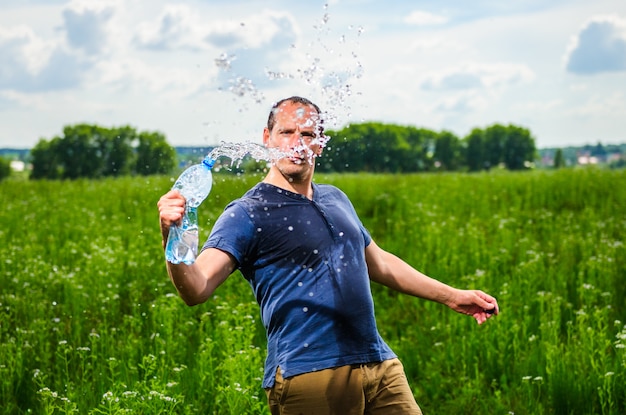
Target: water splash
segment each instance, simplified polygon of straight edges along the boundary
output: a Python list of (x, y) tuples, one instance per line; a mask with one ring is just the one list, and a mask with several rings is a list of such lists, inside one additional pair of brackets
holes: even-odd
[(221, 157), (226, 157), (230, 159), (232, 163), (239, 161), (249, 155), (257, 161), (272, 161), (287, 155), (277, 149), (265, 147), (259, 144), (249, 142), (243, 143), (234, 143), (222, 142), (210, 152), (207, 157), (212, 160), (216, 160)]
[(253, 81), (247, 78), (241, 77), (237, 77), (230, 80), (231, 86), (228, 88), (231, 92), (240, 97), (248, 96), (252, 99), (259, 104), (264, 101), (264, 96), (262, 92), (258, 90)]
[[(348, 32), (336, 34), (331, 27), (330, 5), (324, 4), (321, 18), (314, 22), (312, 28), (315, 32), (314, 40), (301, 49), (293, 44), (288, 51), (290, 61), (303, 61), (302, 66), (290, 69), (264, 67), (265, 79), (273, 83), (279, 82), (291, 84), (301, 82), (310, 89), (310, 93), (303, 95), (317, 102), (322, 110), (321, 118), (326, 129), (342, 128), (352, 116), (352, 104), (356, 96), (361, 94), (355, 90), (354, 82), (363, 77), (363, 67), (354, 49), (358, 47), (360, 38), (364, 31), (362, 26), (351, 25), (347, 27)], [(229, 73), (229, 85), (228, 90), (238, 98), (251, 99), (257, 104), (265, 104), (265, 97), (257, 86), (265, 84), (262, 79), (254, 80), (235, 73), (231, 64), (236, 58), (235, 54), (222, 53), (215, 61), (216, 66), (221, 70)], [(250, 109), (244, 103), (240, 112)], [(303, 89), (300, 85), (294, 89)]]
[(250, 142), (239, 143), (223, 142), (209, 152), (205, 159), (212, 166), (219, 159), (223, 157), (230, 159), (230, 167), (237, 166), (248, 156), (258, 162), (263, 161), (270, 163), (274, 163), (283, 158), (291, 158), (295, 156), (303, 156), (303, 159), (310, 164), (314, 164), (314, 160), (317, 156), (310, 147), (316, 145), (322, 147), (326, 144), (327, 138), (315, 138), (308, 144), (302, 143), (289, 151), (283, 151), (277, 148), (269, 148), (259, 144)]

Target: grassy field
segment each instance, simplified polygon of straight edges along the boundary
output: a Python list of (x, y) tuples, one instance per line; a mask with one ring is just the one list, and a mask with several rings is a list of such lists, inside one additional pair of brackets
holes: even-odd
[[(378, 244), (399, 255), (427, 274), (458, 287), (483, 289), (497, 297), (503, 313), (483, 326), (438, 304), (395, 294), (380, 286), (372, 286), (380, 331), (402, 360), (417, 399), (426, 414), (626, 414), (626, 312), (626, 171), (589, 169), (516, 173), (318, 176), (316, 181), (335, 184), (347, 193)], [(261, 384), (265, 339), (254, 300), (246, 281), (234, 274), (209, 302), (190, 309), (178, 298), (165, 273), (155, 201), (172, 186), (172, 178), (156, 177), (95, 181), (55, 182), (7, 181), (0, 183), (0, 399), (3, 414), (160, 414), (260, 414), (267, 412)], [(256, 182), (261, 176), (241, 178), (217, 176), (211, 195), (199, 209), (202, 240), (225, 204)]]

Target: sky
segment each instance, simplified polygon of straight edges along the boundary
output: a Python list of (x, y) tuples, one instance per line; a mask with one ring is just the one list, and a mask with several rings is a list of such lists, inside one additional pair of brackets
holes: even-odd
[(377, 1), (373, 0), (284, 1), (222, 0), (1, 0), (0, 5), (0, 147), (31, 148), (40, 140), (62, 135), (64, 126), (85, 123), (111, 127), (130, 125), (140, 131), (160, 131), (173, 146), (213, 146), (223, 142), (261, 142), (262, 132), (271, 104), (291, 95), (307, 96), (323, 108), (327, 129), (338, 130), (352, 123), (375, 121), (452, 132), (462, 138), (476, 128), (484, 128), (497, 123), (528, 128), (539, 148), (626, 143), (626, 0), (472, 0)]

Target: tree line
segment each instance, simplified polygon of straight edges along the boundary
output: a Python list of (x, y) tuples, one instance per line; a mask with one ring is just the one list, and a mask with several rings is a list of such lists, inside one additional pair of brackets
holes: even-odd
[(495, 124), (484, 129), (475, 128), (463, 139), (448, 131), (437, 132), (422, 128), (386, 124), (374, 122), (349, 125), (338, 131), (328, 131), (327, 134), (331, 137), (322, 157), (318, 161), (318, 171), (329, 172), (377, 172), (400, 173), (435, 171), (473, 171), (488, 170), (495, 167), (503, 167), (510, 170), (521, 170), (529, 168), (537, 156), (535, 140), (528, 129), (513, 125)]
[[(401, 173), (436, 171), (477, 171), (500, 167), (512, 170), (527, 169), (537, 156), (535, 141), (528, 129), (512, 125), (495, 124), (484, 129), (475, 128), (463, 139), (448, 131), (438, 132), (422, 128), (374, 122), (350, 124), (341, 130), (325, 132), (330, 138), (322, 156), (318, 160), (317, 170), (321, 172), (348, 172)], [(127, 175), (169, 174), (173, 172), (181, 155), (177, 155), (176, 149), (168, 144), (164, 135), (157, 132), (140, 132), (129, 126), (107, 128), (96, 125), (78, 124), (64, 127), (63, 134), (49, 140), (41, 139), (30, 152), (32, 166), (31, 179), (68, 179), (109, 177)], [(262, 168), (261, 164), (246, 158), (233, 172), (249, 171)]]
[(164, 135), (157, 132), (138, 132), (135, 128), (127, 126), (107, 128), (96, 125), (79, 124), (64, 127), (62, 136), (57, 136), (49, 140), (41, 139), (31, 151), (30, 157), (32, 165), (31, 179), (68, 179), (110, 177), (128, 175), (145, 175), (170, 173), (176, 165), (176, 154), (174, 148), (168, 144)]

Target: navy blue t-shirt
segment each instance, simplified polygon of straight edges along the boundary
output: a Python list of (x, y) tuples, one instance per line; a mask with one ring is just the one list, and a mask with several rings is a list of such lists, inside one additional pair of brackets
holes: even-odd
[(236, 259), (240, 270), (251, 286), (261, 309), (261, 317), (267, 333), (268, 347), (263, 387), (273, 387), (276, 368), (280, 367), (284, 377), (345, 365), (383, 361), (396, 356), (379, 335), (374, 316), (374, 308), (365, 258), (365, 247), (371, 242), (371, 237), (358, 218), (352, 205), (346, 195), (334, 186), (313, 184), (313, 200), (266, 183), (259, 183), (242, 197), (230, 203), (215, 224), (203, 249), (214, 247), (229, 253)]

